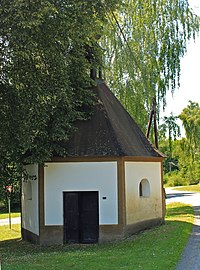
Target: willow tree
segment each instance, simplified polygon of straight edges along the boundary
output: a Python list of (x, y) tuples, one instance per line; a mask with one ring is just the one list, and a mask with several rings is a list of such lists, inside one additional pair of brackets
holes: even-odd
[(194, 14), (190, 8), (187, 0), (124, 0), (122, 5), (118, 7), (117, 11), (112, 11), (108, 0), (103, 0), (102, 4), (109, 20), (109, 24), (106, 28), (107, 32), (102, 42), (102, 47), (105, 48), (105, 65), (108, 69), (106, 76), (108, 82), (115, 93), (144, 130), (148, 122), (148, 113), (151, 107), (152, 98), (156, 96), (159, 106), (165, 106), (166, 102), (165, 97), (168, 90), (173, 91), (180, 85), (180, 60), (185, 54), (187, 47), (187, 41), (192, 38), (195, 38), (199, 28), (199, 18)]
[(200, 153), (200, 105), (196, 102), (194, 102), (190, 101), (188, 106), (184, 109), (183, 110), (179, 116), (179, 117), (182, 121), (184, 127), (187, 140), (186, 147), (191, 158), (191, 163), (194, 163), (195, 160), (199, 165)]
[(176, 138), (181, 136), (180, 128), (176, 121), (178, 118), (179, 117), (175, 116), (171, 113), (171, 114), (168, 118), (167, 116), (163, 117), (163, 124), (160, 125), (160, 129), (162, 133), (164, 139), (168, 138), (168, 142), (170, 154), (171, 157), (172, 155), (172, 141), (178, 139)]
[(182, 121), (185, 130), (186, 138), (183, 145), (182, 146), (184, 150), (185, 154), (185, 159), (183, 159), (183, 163), (185, 162), (184, 166), (188, 177), (190, 179), (190, 183), (198, 183), (200, 178), (200, 106), (198, 103), (190, 101), (188, 107), (184, 108), (179, 117)]
[(193, 149), (193, 154), (198, 153), (200, 156), (200, 106), (198, 103), (190, 101), (188, 106), (185, 108), (184, 108), (179, 117), (182, 121), (185, 131), (189, 146)]

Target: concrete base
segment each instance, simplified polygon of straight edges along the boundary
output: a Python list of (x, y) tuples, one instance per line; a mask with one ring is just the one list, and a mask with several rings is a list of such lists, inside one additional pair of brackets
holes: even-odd
[(124, 232), (125, 237), (127, 237), (140, 232), (141, 231), (152, 228), (152, 227), (159, 226), (163, 224), (164, 224), (164, 220), (160, 218), (156, 219), (153, 219), (140, 222), (139, 222), (132, 224), (127, 225), (125, 229), (125, 234)]
[[(153, 220), (149, 220), (128, 225), (124, 227), (123, 225), (100, 225), (99, 230), (99, 243), (103, 243), (117, 241), (121, 240), (141, 231), (157, 226), (161, 225), (165, 222), (164, 221), (163, 219), (151, 219)], [(22, 238), (33, 243), (43, 245), (62, 245), (63, 243), (63, 237), (64, 233), (63, 230), (63, 226), (45, 226), (40, 229), (40, 236), (36, 235), (29, 231), (22, 228)]]
[(29, 242), (36, 244), (39, 244), (39, 236), (23, 228), (21, 228), (22, 239)]

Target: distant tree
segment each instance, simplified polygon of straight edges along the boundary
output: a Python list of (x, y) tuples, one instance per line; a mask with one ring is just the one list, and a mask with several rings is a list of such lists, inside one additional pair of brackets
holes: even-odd
[(172, 140), (172, 146), (173, 152), (169, 147), (169, 143), (168, 139), (166, 139), (162, 138), (159, 143), (159, 150), (163, 153), (165, 154), (165, 158), (163, 162), (163, 165), (164, 173), (175, 172), (176, 170), (176, 172), (180, 170), (179, 162), (179, 158), (174, 152), (176, 144), (176, 141)]
[(178, 117), (173, 115), (173, 113), (171, 113), (171, 115), (169, 117), (165, 116), (163, 118), (163, 122), (160, 126), (159, 128), (160, 132), (164, 138), (167, 138), (169, 147), (169, 151), (171, 157), (172, 155), (172, 144), (173, 140), (175, 140), (179, 137), (181, 136), (180, 128), (178, 124), (176, 122), (178, 118)]
[[(1, 177), (0, 184), (0, 201), (4, 203), (4, 207), (8, 210), (8, 197), (10, 197), (11, 208), (12, 212), (14, 210), (19, 210), (21, 192), (20, 191), (20, 181), (22, 177), (21, 172), (17, 166), (15, 165), (17, 164), (11, 164), (11, 162), (8, 166), (7, 164), (3, 166), (2, 167), (2, 163), (0, 169), (1, 169), (0, 173)], [(11, 192), (8, 191), (8, 187), (10, 187), (11, 185)]]
[(179, 117), (181, 119), (185, 130), (186, 136), (189, 141), (189, 143), (194, 152), (196, 152), (200, 153), (200, 108), (199, 104), (195, 102), (189, 101), (189, 105), (185, 108), (183, 110)]
[(198, 103), (190, 101), (188, 106), (185, 108), (183, 110), (179, 117), (182, 121), (184, 128), (185, 128), (186, 138), (184, 145), (185, 155), (184, 159), (188, 161), (187, 167), (188, 169), (188, 173), (190, 177), (190, 182), (196, 183), (200, 181), (200, 107)]
[(164, 162), (164, 168), (168, 184), (175, 185), (194, 184), (199, 183), (200, 179), (200, 117), (200, 108), (198, 103), (190, 101), (188, 106), (185, 108), (183, 110), (179, 117), (182, 121), (183, 125), (185, 129), (186, 138), (181, 138), (181, 140), (175, 140), (172, 137), (172, 155), (170, 156), (169, 146), (166, 147), (167, 139), (163, 139), (161, 142), (161, 151), (163, 151), (169, 156)]

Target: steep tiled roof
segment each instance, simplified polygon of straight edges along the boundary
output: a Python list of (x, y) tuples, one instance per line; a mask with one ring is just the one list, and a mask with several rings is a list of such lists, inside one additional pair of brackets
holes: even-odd
[(67, 148), (68, 156), (75, 157), (79, 156), (83, 157), (87, 156), (92, 157), (112, 156), (157, 157), (163, 157), (150, 143), (133, 119), (109, 89), (103, 81), (102, 81), (95, 87), (96, 103), (94, 107), (92, 116), (89, 120), (83, 121), (78, 121), (75, 124), (77, 130), (72, 137), (67, 143), (66, 148)]

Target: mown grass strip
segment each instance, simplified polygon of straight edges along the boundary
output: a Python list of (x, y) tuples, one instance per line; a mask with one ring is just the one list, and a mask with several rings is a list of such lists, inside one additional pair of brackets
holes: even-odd
[[(0, 213), (0, 219), (4, 219), (9, 218), (9, 214), (7, 213)], [(21, 213), (17, 212), (13, 213), (11, 213), (11, 217), (13, 218), (14, 217), (20, 217), (21, 215)]]
[[(4, 241), (0, 241), (0, 251), (2, 264), (4, 270), (23, 270), (27, 269), (34, 270), (44, 269), (53, 270), (67, 270), (65, 269), (80, 270), (84, 269), (93, 270), (124, 269), (128, 270), (141, 269), (147, 270), (164, 269), (174, 269), (185, 245), (192, 228), (193, 216), (193, 211), (191, 207), (180, 203), (174, 203), (167, 206), (167, 213), (165, 225), (148, 230), (133, 236), (123, 241), (109, 244), (89, 245), (68, 245), (62, 246), (42, 247), (21, 241), (18, 237), (20, 237), (20, 229), (19, 225), (13, 225), (13, 230), (15, 230), (15, 236), (10, 234), (9, 228), (5, 226), (4, 237)], [(2, 239), (2, 232), (0, 232), (0, 239)]]
[(200, 192), (200, 185), (198, 184), (199, 185), (195, 185), (185, 186), (174, 187), (171, 189), (182, 191), (198, 192)]

